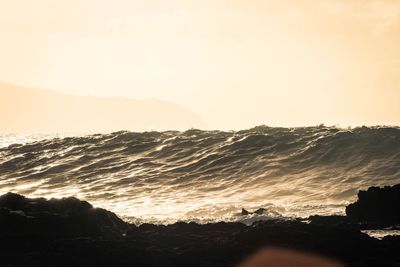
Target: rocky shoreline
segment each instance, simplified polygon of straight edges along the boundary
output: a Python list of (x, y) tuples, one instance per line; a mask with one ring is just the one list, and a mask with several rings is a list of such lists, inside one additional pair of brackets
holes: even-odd
[(16, 194), (10, 193), (0, 196), (0, 252), (1, 266), (235, 266), (243, 261), (248, 256), (265, 247), (276, 247), (300, 250), (328, 257), (342, 263), (346, 266), (400, 266), (400, 236), (388, 236), (380, 240), (370, 237), (360, 231), (367, 229), (381, 229), (400, 226), (400, 185), (381, 188), (373, 187), (358, 194), (359, 200), (346, 208), (346, 216), (312, 216), (306, 220), (302, 219), (284, 220), (274, 219), (256, 222), (249, 226), (240, 223), (226, 222), (202, 224), (180, 222), (166, 226), (162, 225), (144, 224), (138, 226), (125, 222), (109, 211), (93, 207), (90, 203), (74, 198), (55, 199), (47, 200), (42, 198), (32, 199)]

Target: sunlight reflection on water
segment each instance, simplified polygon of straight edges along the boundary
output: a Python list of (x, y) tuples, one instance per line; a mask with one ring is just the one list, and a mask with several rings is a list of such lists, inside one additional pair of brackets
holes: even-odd
[[(0, 193), (11, 191), (33, 197), (62, 197), (73, 196), (89, 201), (95, 206), (111, 210), (123, 217), (136, 222), (166, 223), (181, 220), (190, 220), (204, 222), (225, 220), (247, 220), (238, 214), (242, 208), (251, 209), (266, 208), (268, 212), (265, 217), (283, 216), (288, 217), (305, 217), (315, 214), (344, 214), (344, 205), (356, 199), (357, 190), (374, 185), (399, 183), (400, 173), (400, 131), (396, 128), (358, 128), (351, 131), (345, 131), (331, 127), (281, 128), (261, 127), (239, 132), (227, 132), (191, 130), (184, 132), (149, 132), (145, 133), (119, 132), (110, 134), (75, 136), (0, 135)], [(26, 144), (7, 147), (13, 143)]]

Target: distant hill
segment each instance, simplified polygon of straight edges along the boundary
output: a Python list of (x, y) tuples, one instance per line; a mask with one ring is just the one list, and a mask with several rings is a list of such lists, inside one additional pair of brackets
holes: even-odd
[(202, 120), (194, 113), (176, 104), (168, 102), (155, 100), (136, 100), (120, 97), (99, 97), (66, 95), (48, 90), (26, 88), (3, 83), (0, 83), (0, 133), (52, 133), (75, 132), (103, 132), (123, 130), (139, 131), (158, 130), (183, 130), (191, 128), (200, 128), (204, 126)]

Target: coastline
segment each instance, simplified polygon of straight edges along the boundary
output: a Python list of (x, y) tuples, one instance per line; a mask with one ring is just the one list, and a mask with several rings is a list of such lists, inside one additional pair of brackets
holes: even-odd
[[(274, 219), (255, 222), (250, 225), (232, 222), (225, 222), (202, 224), (179, 222), (168, 225), (143, 224), (139, 226), (125, 222), (109, 211), (99, 208), (94, 208), (87, 202), (75, 198), (55, 199), (29, 199), (20, 195), (9, 193), (0, 197), (0, 217), (1, 255), (3, 266), (189, 266), (235, 266), (254, 253), (264, 248), (277, 248), (294, 249), (327, 257), (349, 266), (397, 266), (400, 262), (400, 236), (386, 236), (379, 240), (371, 237), (360, 231), (367, 229), (383, 229), (391, 224), (395, 227), (398, 214), (384, 216), (385, 220), (370, 217), (368, 221), (359, 221), (356, 217), (366, 212), (370, 214), (375, 212), (366, 204), (377, 193), (397, 197), (400, 190), (398, 185), (393, 187), (373, 188), (361, 194), (361, 199), (351, 206), (346, 216), (312, 216), (305, 221), (301, 219), (287, 220)], [(379, 209), (390, 203), (373, 201), (373, 205)], [(389, 211), (397, 207), (399, 203), (392, 203)]]

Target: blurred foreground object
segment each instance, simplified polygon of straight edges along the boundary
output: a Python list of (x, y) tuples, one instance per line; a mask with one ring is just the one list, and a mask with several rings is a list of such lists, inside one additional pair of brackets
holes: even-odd
[(291, 250), (286, 249), (274, 248), (266, 248), (256, 253), (248, 258), (245, 262), (237, 267), (343, 267), (343, 265), (335, 261), (316, 255), (309, 253)]

